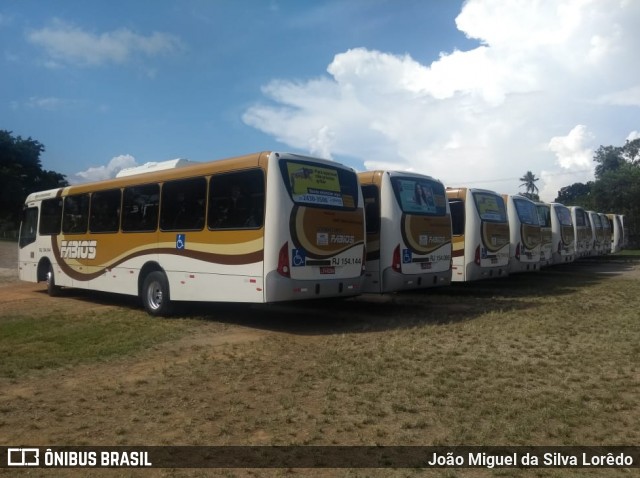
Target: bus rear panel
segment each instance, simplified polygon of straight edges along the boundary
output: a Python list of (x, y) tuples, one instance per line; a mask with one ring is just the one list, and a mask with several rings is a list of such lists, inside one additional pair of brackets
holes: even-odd
[(503, 198), (493, 191), (481, 189), (459, 188), (447, 188), (447, 195), (451, 211), (453, 238), (453, 270), (452, 281), (471, 281), (494, 278), (508, 276), (509, 252), (509, 223)]
[(541, 229), (539, 223), (537, 208), (534, 202), (523, 196), (517, 196), (510, 195), (505, 196), (510, 227), (510, 260), (509, 269), (510, 273), (526, 272), (531, 271), (538, 271), (540, 267), (541, 247)]
[(551, 203), (552, 244), (552, 260), (553, 264), (568, 263), (574, 261), (576, 256), (575, 251), (575, 234), (570, 209), (559, 203)]
[(283, 185), (278, 194), (272, 194), (267, 203), (265, 249), (271, 251), (269, 258), (265, 258), (265, 302), (336, 296), (353, 296), (361, 293), (365, 258), (365, 229), (363, 201), (356, 174), (353, 170), (329, 161), (312, 160), (301, 156), (288, 155), (278, 158), (278, 166), (270, 169), (270, 181)]
[(444, 187), (440, 181), (425, 175), (393, 171), (372, 171), (359, 174), (366, 206), (367, 228), (367, 265), (364, 288), (366, 292), (380, 293), (448, 285), (451, 281), (451, 220)]

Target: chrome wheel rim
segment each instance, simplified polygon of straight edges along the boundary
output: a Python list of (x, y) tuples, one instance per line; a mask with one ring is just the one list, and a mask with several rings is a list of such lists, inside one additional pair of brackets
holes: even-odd
[(147, 301), (149, 305), (152, 310), (156, 310), (160, 308), (162, 304), (163, 298), (163, 293), (161, 285), (158, 281), (154, 281), (149, 284), (147, 290)]

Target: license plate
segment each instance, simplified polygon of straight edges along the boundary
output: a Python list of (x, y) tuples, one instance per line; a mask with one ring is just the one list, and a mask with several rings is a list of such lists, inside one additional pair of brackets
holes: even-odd
[(331, 266), (327, 266), (323, 267), (320, 267), (320, 274), (335, 274), (335, 267)]

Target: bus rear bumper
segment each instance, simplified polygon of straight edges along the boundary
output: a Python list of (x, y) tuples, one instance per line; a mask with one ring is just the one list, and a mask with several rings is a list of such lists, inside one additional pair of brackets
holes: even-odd
[(509, 274), (513, 274), (531, 272), (536, 272), (540, 270), (540, 261), (526, 262), (521, 261), (511, 258), (509, 265)]
[(556, 253), (554, 253), (552, 259), (552, 264), (556, 264), (569, 263), (573, 262), (575, 260), (575, 256), (574, 254), (564, 255)]
[(454, 274), (453, 279), (452, 280), (456, 282), (481, 280), (498, 278), (507, 277), (509, 273), (509, 268), (508, 264), (498, 265), (490, 267), (481, 267), (475, 264), (467, 264), (466, 273), (464, 277), (459, 274)]
[(450, 285), (451, 281), (452, 273), (450, 269), (445, 271), (424, 273), (420, 274), (408, 274), (398, 273), (389, 267), (384, 270), (382, 276), (382, 293), (406, 290), (418, 289)]
[(265, 303), (274, 302), (323, 298), (336, 297), (350, 297), (358, 295), (362, 293), (362, 289), (364, 277), (341, 278), (317, 280), (298, 280), (284, 277), (275, 271), (268, 273), (265, 279)]

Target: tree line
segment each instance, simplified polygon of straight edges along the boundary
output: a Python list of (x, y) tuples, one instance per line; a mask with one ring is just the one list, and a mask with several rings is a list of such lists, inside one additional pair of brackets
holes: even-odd
[(622, 146), (600, 146), (596, 151), (593, 158), (596, 163), (595, 172), (595, 180), (584, 183), (577, 183), (561, 188), (555, 201), (568, 205), (574, 205), (599, 212), (621, 214), (625, 215), (625, 225), (629, 230), (630, 240), (637, 244), (640, 231), (640, 138), (627, 142)]
[[(633, 242), (637, 244), (640, 226), (640, 138), (632, 141), (628, 141), (622, 146), (600, 146), (596, 151), (593, 159), (597, 164), (595, 170), (595, 180), (584, 183), (579, 182), (561, 188), (554, 201), (569, 206), (580, 206), (587, 210), (593, 210), (597, 212), (623, 214), (625, 218), (625, 225), (628, 229)], [(539, 179), (531, 171), (527, 171), (520, 179), (520, 187), (525, 187), (526, 192), (521, 194), (533, 200), (539, 201), (538, 190), (536, 183)]]
[[(560, 189), (555, 201), (569, 206), (574, 205), (598, 212), (624, 214), (631, 237), (640, 235), (640, 139), (626, 142), (623, 146), (600, 146), (594, 155), (594, 160), (597, 164), (595, 170), (595, 180), (584, 183), (575, 183)], [(43, 169), (40, 156), (45, 150), (44, 145), (30, 137), (26, 139), (13, 135), (11, 131), (0, 130), (0, 238), (17, 230), (24, 201), (29, 193), (68, 185), (68, 181), (63, 174)], [(525, 196), (538, 200), (538, 188), (535, 183), (538, 179), (530, 170), (519, 179), (526, 188)]]
[(30, 193), (68, 185), (65, 176), (56, 172), (43, 169), (40, 156), (45, 150), (44, 145), (30, 137), (26, 139), (19, 136), (14, 136), (11, 131), (0, 130), (0, 237), (10, 237), (15, 235), (19, 225), (21, 213), (25, 199)]

